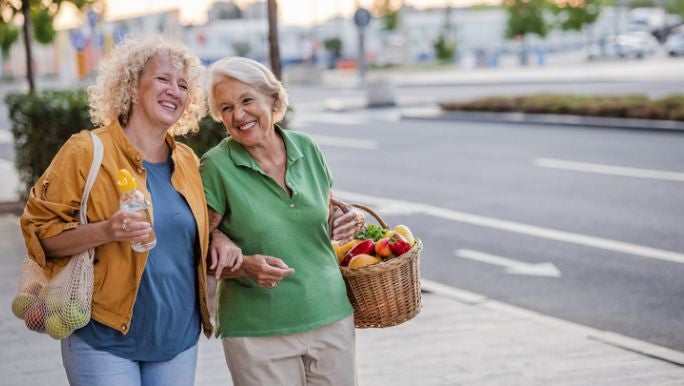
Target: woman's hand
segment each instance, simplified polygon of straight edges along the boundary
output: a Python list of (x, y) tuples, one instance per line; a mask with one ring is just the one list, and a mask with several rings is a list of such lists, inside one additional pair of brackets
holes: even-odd
[(108, 219), (103, 222), (103, 230), (108, 241), (120, 241), (141, 242), (145, 242), (153, 230), (152, 225), (146, 221), (138, 221), (144, 217), (138, 213), (127, 212), (119, 210)]
[(70, 256), (87, 250), (91, 248), (95, 248), (110, 242), (126, 241), (135, 242), (142, 242), (146, 241), (152, 231), (152, 226), (149, 222), (139, 221), (142, 217), (141, 214), (125, 212), (119, 210), (106, 220), (94, 223), (83, 224), (73, 229), (65, 231), (55, 236), (41, 240), (41, 244), (45, 250), (47, 256), (53, 258)]
[(259, 287), (266, 288), (274, 288), (287, 276), (292, 274), (296, 271), (289, 267), (280, 259), (272, 256), (260, 255), (248, 255), (244, 256), (244, 262), (242, 266), (243, 274), (256, 282)]
[(363, 227), (365, 223), (365, 216), (363, 212), (342, 201), (336, 199), (331, 196), (330, 201), (332, 208), (340, 208), (332, 213), (331, 230), (331, 238), (343, 244), (351, 240)]
[(215, 230), (211, 232), (210, 255), (211, 259), (209, 269), (210, 271), (214, 271), (214, 276), (219, 279), (224, 268), (230, 268), (230, 272), (234, 272), (239, 269), (243, 262), (244, 258), (241, 250), (229, 237), (219, 230)]

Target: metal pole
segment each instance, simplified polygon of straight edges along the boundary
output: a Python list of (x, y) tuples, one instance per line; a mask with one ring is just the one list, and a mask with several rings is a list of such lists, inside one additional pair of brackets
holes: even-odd
[(358, 65), (359, 73), (362, 85), (366, 85), (366, 77), (367, 69), (365, 49), (365, 28), (358, 28), (359, 45), (358, 56)]

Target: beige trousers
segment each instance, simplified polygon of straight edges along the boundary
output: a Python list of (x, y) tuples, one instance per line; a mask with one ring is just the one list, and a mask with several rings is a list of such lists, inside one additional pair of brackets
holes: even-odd
[(231, 337), (222, 339), (226, 360), (235, 386), (324, 386), (355, 386), (357, 381), (355, 357), (355, 333), (352, 315), (338, 322), (310, 331), (280, 336), (256, 337)]

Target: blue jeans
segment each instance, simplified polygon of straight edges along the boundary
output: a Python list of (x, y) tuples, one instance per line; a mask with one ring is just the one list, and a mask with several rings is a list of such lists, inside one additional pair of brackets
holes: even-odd
[(197, 344), (174, 357), (172, 360), (160, 362), (142, 361), (135, 361), (119, 357), (104, 351), (94, 349), (76, 335), (71, 335), (61, 341), (62, 360), (71, 386), (106, 386), (115, 385), (138, 386), (194, 386), (198, 349)]

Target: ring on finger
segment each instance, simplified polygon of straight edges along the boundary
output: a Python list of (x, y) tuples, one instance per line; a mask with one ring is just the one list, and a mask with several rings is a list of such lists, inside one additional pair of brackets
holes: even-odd
[(127, 222), (128, 221), (124, 220), (121, 225), (122, 230), (126, 232), (127, 230)]
[(273, 288), (276, 287), (277, 284), (276, 281), (272, 281), (270, 285), (272, 289)]

